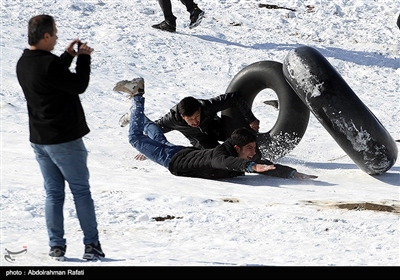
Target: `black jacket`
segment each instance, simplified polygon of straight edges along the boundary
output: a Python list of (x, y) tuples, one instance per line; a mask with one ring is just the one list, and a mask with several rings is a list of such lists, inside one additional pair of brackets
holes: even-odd
[(217, 113), (226, 109), (234, 106), (240, 111), (245, 119), (249, 124), (256, 119), (250, 108), (240, 95), (234, 92), (230, 92), (207, 100), (202, 99), (198, 99), (201, 107), (201, 118), (199, 127), (192, 127), (188, 125), (182, 117), (176, 106), (170, 109), (170, 112), (154, 122), (160, 126), (164, 133), (174, 130), (178, 130), (187, 138), (188, 138), (192, 146), (202, 149), (207, 149), (216, 147), (219, 143), (218, 141), (224, 141), (227, 137), (225, 136)]
[[(223, 143), (212, 149), (200, 149), (193, 147), (186, 147), (173, 156), (169, 164), (169, 171), (173, 174), (177, 176), (193, 177), (209, 179), (217, 179), (230, 178), (244, 175), (248, 166), (252, 161), (239, 158), (230, 138)], [(274, 164), (277, 169), (261, 173), (259, 174), (284, 178), (289, 178), (291, 173), (296, 169), (283, 165)], [(269, 165), (274, 163), (267, 161), (256, 160), (255, 162)]]
[(19, 83), (24, 93), (27, 103), (29, 119), (30, 141), (37, 144), (57, 144), (75, 140), (81, 138), (89, 132), (79, 95), (85, 91), (89, 83), (90, 69), (90, 63), (91, 59), (90, 55), (79, 55), (77, 59), (76, 73), (72, 73), (69, 69), (73, 59), (66, 51), (59, 57), (47, 51), (25, 49), (17, 64), (16, 70)]

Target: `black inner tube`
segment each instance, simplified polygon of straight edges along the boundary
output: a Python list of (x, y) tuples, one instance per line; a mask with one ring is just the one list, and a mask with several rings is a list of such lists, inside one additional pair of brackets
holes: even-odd
[[(302, 138), (307, 128), (310, 114), (309, 110), (285, 80), (282, 69), (283, 64), (275, 61), (261, 61), (249, 65), (243, 69), (233, 78), (226, 91), (227, 92), (236, 92), (241, 95), (251, 108), (255, 97), (259, 92), (265, 89), (270, 89), (274, 91), (278, 98), (278, 104), (279, 112), (277, 120), (271, 130), (266, 133), (259, 133), (257, 142), (263, 159), (275, 160), (284, 156), (296, 147)], [(236, 108), (231, 107), (221, 112), (221, 116), (224, 126), (226, 136), (229, 137), (233, 130), (240, 127), (248, 127), (248, 125)]]
[(283, 73), (287, 81), (319, 121), (339, 145), (356, 164), (362, 170), (371, 175), (383, 174), (393, 166), (397, 158), (398, 151), (395, 141), (381, 123), (363, 102), (357, 96), (337, 71), (319, 51), (311, 47), (303, 46), (290, 51), (284, 61)]
[(397, 20), (397, 25), (399, 28), (400, 30), (400, 13)]

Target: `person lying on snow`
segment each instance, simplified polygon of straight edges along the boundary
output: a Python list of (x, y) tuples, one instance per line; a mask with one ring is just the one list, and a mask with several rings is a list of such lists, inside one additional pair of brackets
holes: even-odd
[[(208, 99), (198, 99), (191, 96), (185, 97), (176, 105), (171, 108), (167, 114), (154, 121), (161, 129), (165, 133), (176, 130), (180, 132), (189, 140), (192, 146), (202, 149), (207, 149), (215, 147), (227, 139), (222, 121), (217, 113), (234, 106), (246, 121), (251, 129), (258, 133), (260, 121), (254, 115), (246, 102), (241, 95), (234, 92), (230, 92)], [(129, 124), (130, 116), (129, 112), (123, 115), (119, 121), (120, 126), (124, 127)], [(137, 154), (134, 159), (140, 160), (144, 160), (147, 158), (141, 154)], [(257, 156), (261, 158), (261, 152), (257, 150)], [(129, 81), (121, 81), (120, 83), (125, 82)]]
[(121, 81), (116, 84), (114, 91), (127, 93), (132, 102), (130, 110), (129, 143), (137, 150), (149, 159), (167, 168), (173, 174), (177, 176), (193, 177), (209, 179), (217, 179), (230, 178), (254, 172), (266, 175), (284, 178), (309, 179), (314, 179), (318, 176), (299, 173), (296, 169), (267, 161), (255, 160), (253, 158), (256, 154), (256, 134), (247, 128), (239, 128), (234, 131), (229, 139), (213, 148), (209, 149), (201, 149), (194, 147), (188, 147), (171, 144), (166, 138), (160, 127), (145, 116), (144, 111), (145, 98), (143, 97), (144, 91), (144, 82), (143, 78), (136, 78), (131, 81)]
[[(225, 141), (227, 138), (224, 132), (224, 128), (218, 113), (231, 107), (236, 107), (243, 117), (248, 123), (250, 128), (258, 132), (259, 128), (259, 120), (255, 117), (250, 108), (241, 95), (234, 92), (230, 92), (208, 99), (198, 99), (191, 96), (185, 97), (176, 105), (171, 108), (167, 114), (154, 122), (159, 125), (164, 133), (176, 130), (182, 133), (190, 142), (192, 146), (202, 149), (207, 149), (216, 147), (220, 141)], [(130, 113), (126, 113), (120, 118), (119, 123), (121, 127), (129, 125)]]

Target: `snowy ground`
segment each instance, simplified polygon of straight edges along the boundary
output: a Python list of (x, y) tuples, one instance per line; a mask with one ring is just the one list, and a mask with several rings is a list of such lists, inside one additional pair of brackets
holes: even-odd
[[(189, 16), (181, 2), (172, 0), (173, 10), (177, 18), (177, 33), (173, 34), (152, 29), (151, 25), (160, 22), (163, 17), (157, 1), (101, 1), (56, 0), (28, 1), (2, 0), (1, 5), (1, 206), (1, 250), (5, 257), (7, 250), (15, 252), (26, 249), (26, 253), (15, 255), (13, 262), (2, 256), (0, 264), (4, 266), (307, 266), (400, 266), (400, 194), (400, 165), (398, 161), (386, 174), (371, 176), (361, 171), (339, 146), (312, 114), (307, 130), (299, 145), (278, 162), (297, 168), (301, 172), (318, 175), (315, 181), (287, 180), (254, 175), (220, 181), (175, 177), (168, 170), (149, 161), (135, 162), (134, 157), (137, 153), (127, 141), (127, 128), (118, 127), (118, 119), (130, 106), (125, 97), (111, 90), (117, 81), (142, 75), (146, 82), (146, 112), (152, 120), (160, 117), (182, 98), (189, 95), (200, 98), (209, 98), (224, 93), (234, 75), (251, 63), (266, 60), (282, 62), (290, 50), (303, 45), (314, 47), (324, 55), (395, 139), (400, 139), (400, 86), (399, 43), (400, 31), (396, 24), (400, 9), (400, 1), (346, 0), (291, 0), (271, 2), (254, 0), (216, 1), (196, 1), (207, 15), (196, 29), (188, 29)], [(27, 44), (27, 21), (33, 16), (42, 13), (54, 15), (58, 28), (58, 43), (53, 53), (60, 54), (71, 40), (79, 38), (94, 48), (91, 81), (87, 90), (81, 97), (91, 131), (84, 140), (89, 152), (92, 193), (95, 202), (101, 241), (106, 257), (102, 262), (85, 263), (81, 258), (83, 253), (82, 235), (69, 189), (65, 205), (65, 221), (68, 262), (59, 263), (48, 259), (48, 241), (44, 219), (44, 194), (42, 178), (29, 141), (26, 103), (15, 75), (16, 63)], [(270, 89), (257, 94), (252, 110), (261, 121), (261, 132), (267, 132), (276, 121), (277, 111), (261, 102), (277, 96)], [(166, 135), (172, 143), (190, 145), (180, 133), (173, 132)], [(268, 9), (258, 4), (278, 4), (284, 8)]]

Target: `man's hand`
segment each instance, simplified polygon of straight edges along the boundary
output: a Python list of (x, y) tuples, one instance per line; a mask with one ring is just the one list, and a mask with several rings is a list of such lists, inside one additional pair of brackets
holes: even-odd
[(293, 175), (293, 178), (303, 180), (311, 179), (315, 179), (319, 177), (315, 175), (309, 175), (305, 174), (295, 171)]
[(94, 49), (88, 46), (87, 43), (81, 43), (77, 53), (78, 55), (83, 54), (91, 55), (91, 54), (94, 50)]
[(138, 154), (133, 158), (136, 160), (138, 160), (143, 161), (147, 159), (146, 156), (140, 153)]
[(66, 51), (67, 52), (72, 56), (75, 57), (77, 55), (77, 51), (74, 48), (75, 45), (79, 42), (81, 41), (78, 39), (76, 39), (74, 40), (67, 46)]
[(258, 173), (265, 172), (270, 170), (274, 170), (276, 167), (273, 165), (258, 164), (254, 164), (251, 168), (256, 172), (260, 172)]
[(249, 124), (250, 128), (256, 131), (257, 132), (259, 131), (259, 127), (260, 121), (257, 119), (255, 120), (251, 123)]
[[(76, 55), (83, 54), (91, 55), (94, 49), (88, 46), (87, 43), (83, 43), (79, 40), (81, 39), (75, 39), (67, 46), (66, 51), (67, 52), (72, 56), (75, 57)], [(79, 48), (77, 52), (74, 48), (77, 43), (79, 47)]]

